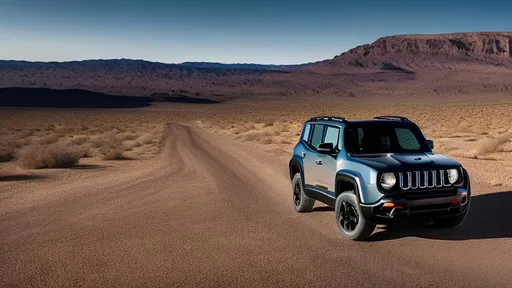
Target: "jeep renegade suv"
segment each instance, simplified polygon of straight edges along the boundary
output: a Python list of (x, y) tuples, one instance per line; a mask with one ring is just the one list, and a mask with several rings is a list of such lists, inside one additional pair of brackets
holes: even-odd
[(316, 200), (335, 208), (337, 226), (341, 235), (351, 240), (363, 240), (371, 235), (377, 224), (385, 224), (399, 217), (415, 217), (432, 222), (434, 226), (447, 228), (456, 226), (463, 222), (469, 209), (471, 197), (470, 179), (467, 171), (457, 162), (445, 156), (433, 153), (433, 142), (426, 139), (417, 125), (405, 117), (391, 116), (381, 116), (362, 121), (349, 121), (342, 117), (313, 117), (304, 123), (304, 127), (289, 163), (289, 170), (293, 188), (293, 202), (297, 212), (307, 212), (312, 210)]

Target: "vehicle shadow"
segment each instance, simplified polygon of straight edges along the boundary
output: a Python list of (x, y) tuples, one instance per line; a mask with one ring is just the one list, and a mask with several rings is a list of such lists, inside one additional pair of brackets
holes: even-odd
[(90, 164), (78, 164), (71, 167), (70, 168), (70, 169), (81, 170), (86, 170), (99, 169), (103, 169), (111, 166), (98, 165)]
[(43, 179), (47, 177), (44, 176), (38, 175), (29, 175), (21, 174), (23, 175), (18, 174), (16, 175), (0, 175), (0, 182), (22, 181), (35, 180)]
[(505, 191), (488, 194), (472, 196), (470, 210), (464, 222), (457, 227), (449, 229), (440, 229), (429, 226), (426, 224), (406, 222), (393, 226), (385, 227), (383, 231), (378, 231), (368, 238), (368, 241), (381, 241), (409, 237), (417, 237), (429, 239), (448, 240), (461, 240), (482, 239), (505, 238), (512, 238), (512, 191)]
[(310, 211), (313, 212), (331, 212), (335, 211), (335, 209), (329, 206), (317, 206), (319, 207), (315, 207)]

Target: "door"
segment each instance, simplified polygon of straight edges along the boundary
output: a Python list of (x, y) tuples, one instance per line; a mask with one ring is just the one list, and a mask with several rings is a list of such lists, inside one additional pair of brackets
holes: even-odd
[(310, 130), (309, 137), (305, 142), (305, 148), (302, 154), (303, 159), (304, 171), (304, 178), (305, 184), (310, 185), (314, 185), (318, 184), (318, 180), (319, 174), (317, 164), (315, 161), (318, 160), (316, 149), (323, 139), (324, 125), (318, 124), (311, 124)]
[[(335, 177), (337, 170), (337, 152), (335, 155), (331, 155), (316, 153), (316, 158), (315, 163), (317, 167), (315, 168), (316, 172), (316, 186), (329, 191), (334, 192), (335, 188)], [(324, 143), (332, 143), (336, 151), (339, 151), (340, 133), (340, 128), (333, 126), (325, 126), (324, 130), (324, 135), (321, 142)]]

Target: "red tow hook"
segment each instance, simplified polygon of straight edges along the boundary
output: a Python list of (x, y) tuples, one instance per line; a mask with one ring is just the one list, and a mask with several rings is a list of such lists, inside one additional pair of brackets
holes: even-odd
[(461, 199), (455, 199), (451, 201), (451, 205), (453, 206), (457, 206), (461, 204)]
[(461, 198), (452, 200), (451, 203), (452, 206), (458, 206), (462, 204), (463, 201), (465, 205), (467, 201), (467, 192), (465, 192), (461, 194)]
[(401, 205), (397, 205), (393, 207), (389, 214), (393, 217), (395, 213), (396, 212), (400, 210), (402, 210), (405, 208)]

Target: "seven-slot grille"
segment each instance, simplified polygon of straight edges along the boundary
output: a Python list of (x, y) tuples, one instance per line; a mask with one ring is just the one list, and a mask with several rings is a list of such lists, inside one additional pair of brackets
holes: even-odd
[(402, 172), (398, 173), (400, 186), (403, 190), (426, 189), (431, 189), (451, 187), (453, 185), (449, 183), (448, 177), (447, 170), (425, 170), (427, 171), (422, 171)]

